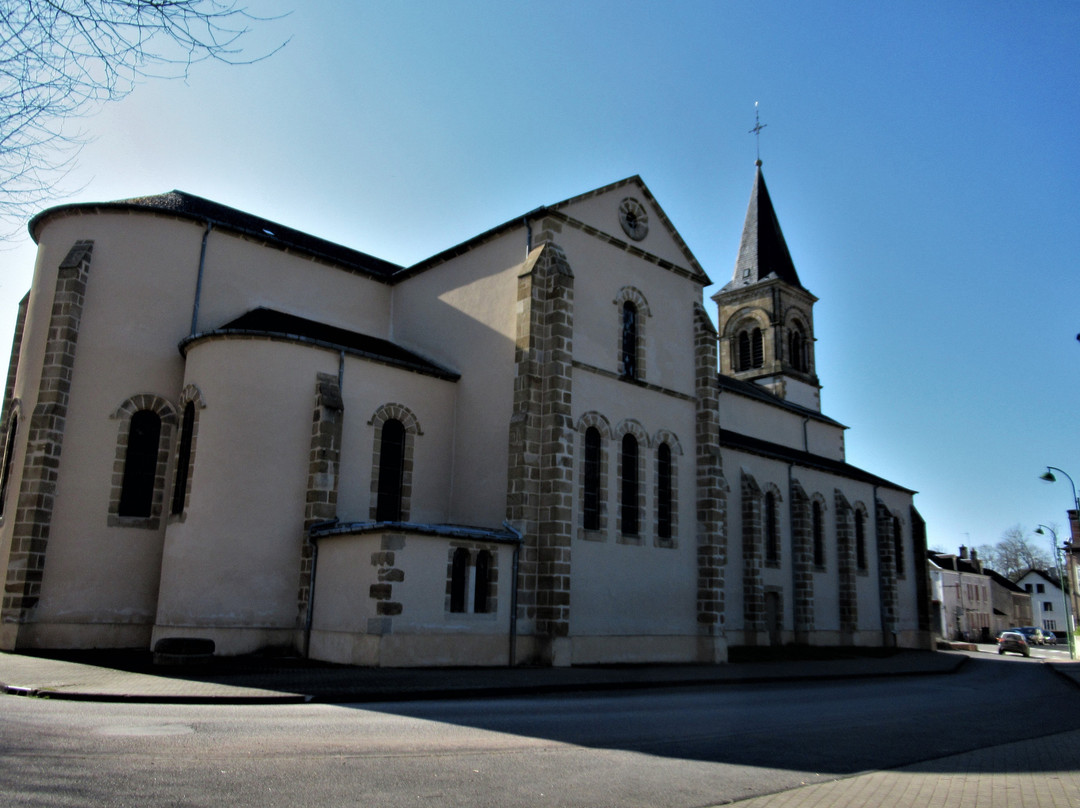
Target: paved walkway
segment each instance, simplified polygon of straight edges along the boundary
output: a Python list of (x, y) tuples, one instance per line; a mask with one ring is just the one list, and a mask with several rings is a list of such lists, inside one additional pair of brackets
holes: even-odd
[(63, 658), (0, 653), (0, 689), (9, 694), (105, 701), (173, 702), (353, 702), (520, 695), (536, 693), (761, 682), (949, 673), (958, 669), (967, 658), (961, 654), (904, 651), (888, 657), (864, 657), (819, 661), (764, 662), (712, 665), (591, 666), (566, 668), (524, 668), (378, 669), (312, 663), (301, 660), (215, 659), (203, 667), (155, 668), (145, 655), (71, 654)]

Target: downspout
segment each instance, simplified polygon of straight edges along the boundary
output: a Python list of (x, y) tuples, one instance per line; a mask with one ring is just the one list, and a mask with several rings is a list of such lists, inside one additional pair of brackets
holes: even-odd
[(803, 426), (804, 448), (805, 452), (809, 453), (808, 442), (808, 428), (809, 416), (803, 416)]
[(531, 252), (532, 248), (532, 230), (530, 221), (527, 215), (523, 220), (527, 231), (526, 250), (526, 259)]
[(193, 336), (197, 333), (197, 328), (199, 309), (201, 297), (201, 290), (205, 266), (205, 262), (208, 238), (213, 227), (213, 223), (208, 221), (202, 238), (197, 275), (196, 287), (193, 305), (193, 309), (190, 334)]
[(517, 614), (519, 558), (523, 535), (512, 526), (509, 522), (504, 520), (503, 526), (515, 536), (516, 540), (513, 548), (512, 559), (512, 580), (510, 612), (508, 667), (513, 668), (516, 664)]
[[(793, 463), (788, 463), (788, 506), (789, 516), (787, 521), (791, 538), (790, 548), (792, 581), (791, 595), (792, 623), (792, 637), (797, 643), (798, 621), (796, 602), (798, 587), (798, 573), (795, 555), (796, 548), (794, 518), (794, 492)], [(782, 631), (783, 617), (781, 613), (780, 622)]]

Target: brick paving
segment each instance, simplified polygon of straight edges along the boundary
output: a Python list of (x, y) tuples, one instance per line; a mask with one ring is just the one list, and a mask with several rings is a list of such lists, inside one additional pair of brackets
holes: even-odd
[(1080, 730), (990, 747), (892, 770), (877, 771), (736, 802), (739, 808), (863, 808), (870, 806), (889, 808), (1075, 808), (1080, 805)]

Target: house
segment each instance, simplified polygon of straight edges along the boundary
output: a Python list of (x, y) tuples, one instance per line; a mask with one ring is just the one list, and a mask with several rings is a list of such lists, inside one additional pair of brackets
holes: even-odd
[(985, 572), (974, 550), (969, 558), (967, 547), (960, 546), (959, 556), (932, 551), (927, 551), (934, 632), (944, 638), (952, 639), (988, 641), (992, 632), (994, 607), (991, 578)]
[(1065, 632), (1069, 630), (1068, 619), (1064, 594), (1056, 574), (1052, 572), (1034, 569), (1029, 571), (1017, 581), (1017, 585), (1023, 588), (1030, 596), (1032, 603), (1033, 619), (1031, 624), (1040, 628), (1045, 632)]
[(991, 628), (995, 635), (999, 632), (1014, 627), (1033, 625), (1032, 598), (1024, 589), (995, 571), (987, 568), (984, 572), (990, 579), (991, 600), (993, 608)]
[(843, 425), (821, 413), (811, 295), (795, 271), (758, 163), (733, 278), (715, 297), (716, 327), (702, 298), (710, 279), (646, 185), (636, 176), (516, 217), (415, 265), (401, 266), (184, 192), (48, 209), (29, 223), (39, 251), (32, 287), (20, 307), (0, 423), (6, 440), (0, 491), (0, 557), (5, 573), (0, 648), (151, 648), (164, 639), (206, 638), (222, 656), (279, 647), (331, 662), (389, 666), (724, 661), (731, 646), (782, 644), (929, 647), (924, 526), (910, 490), (846, 463)]

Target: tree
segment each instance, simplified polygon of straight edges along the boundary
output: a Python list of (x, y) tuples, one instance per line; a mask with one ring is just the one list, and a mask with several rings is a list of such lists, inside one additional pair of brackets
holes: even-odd
[(237, 0), (0, 0), (0, 218), (15, 225), (57, 195), (57, 181), (74, 160), (85, 136), (71, 122), (92, 112), (102, 103), (123, 99), (143, 77), (187, 77), (192, 65), (209, 59), (234, 64), (254, 62), (271, 54), (245, 58), (242, 45), (251, 23), (266, 20), (250, 14)]
[(1001, 539), (996, 545), (984, 545), (978, 548), (980, 556), (987, 565), (1009, 579), (1015, 581), (1032, 569), (1046, 570), (1053, 568), (1053, 561), (1047, 551), (1038, 544), (1032, 542), (1025, 537), (1026, 531), (1018, 524), (1003, 532)]

